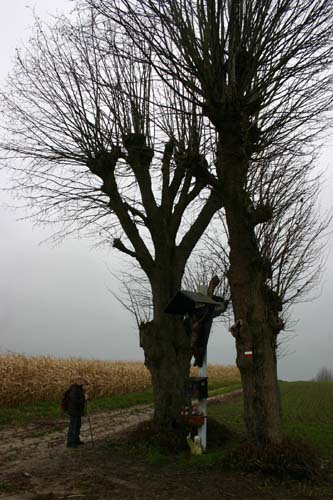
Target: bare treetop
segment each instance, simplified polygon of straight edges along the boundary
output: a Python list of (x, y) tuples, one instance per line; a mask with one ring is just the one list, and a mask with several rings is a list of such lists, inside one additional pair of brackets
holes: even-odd
[[(138, 48), (118, 34), (113, 24), (90, 11), (70, 19), (60, 18), (54, 26), (48, 27), (37, 20), (35, 32), (25, 52), (17, 54), (16, 66), (9, 82), (9, 91), (2, 94), (2, 105), (5, 110), (5, 138), (2, 142), (3, 148), (15, 155), (11, 165), (16, 173), (16, 185), (32, 207), (39, 220), (43, 222), (59, 220), (65, 223), (65, 232), (81, 228), (99, 232), (99, 238), (114, 239), (114, 244), (119, 250), (136, 257), (135, 247), (146, 255), (146, 264), (150, 261), (149, 253), (154, 254), (158, 233), (159, 212), (162, 205), (172, 218), (170, 229), (172, 236), (188, 248), (195, 228), (182, 239), (195, 220), (190, 216), (182, 218), (188, 206), (200, 212), (206, 199), (210, 196), (206, 186), (215, 168), (213, 159), (214, 139), (199, 113), (185, 96), (186, 92), (179, 83), (174, 91), (160, 80), (150, 61), (142, 61)], [(125, 238), (131, 245), (122, 242), (124, 223), (127, 227)], [(195, 172), (205, 169), (200, 178)]]
[(301, 152), (305, 144), (310, 144), (324, 125), (318, 118), (331, 107), (332, 100), (330, 91), (332, 78), (329, 71), (332, 60), (331, 26), (332, 12), (330, 3), (325, 0), (251, 0), (208, 0), (204, 2), (143, 0), (138, 1), (128, 0), (105, 2), (98, 0), (87, 0), (87, 2), (116, 21), (145, 57), (153, 61), (155, 69), (170, 86), (174, 80), (181, 82), (189, 91), (192, 99), (202, 106), (213, 123), (226, 129), (233, 127), (233, 118), (241, 114), (248, 123), (249, 135), (257, 134), (256, 152), (266, 150), (271, 143), (280, 155), (284, 151)]

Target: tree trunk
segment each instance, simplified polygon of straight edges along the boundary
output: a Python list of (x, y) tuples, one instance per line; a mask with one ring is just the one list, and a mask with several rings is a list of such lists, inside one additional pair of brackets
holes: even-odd
[(189, 346), (190, 342), (188, 336), (184, 333), (184, 329), (181, 321), (173, 318), (164, 318), (160, 321), (154, 320), (141, 326), (140, 332), (140, 336), (145, 355), (145, 363), (151, 374), (154, 397), (154, 420), (163, 428), (172, 427), (179, 417), (184, 404), (185, 388), (185, 384), (189, 375), (190, 361), (191, 355)]
[[(244, 417), (249, 437), (255, 441), (258, 445), (264, 445), (270, 443), (280, 444), (282, 437), (282, 426), (280, 400), (279, 390), (277, 378), (275, 348), (272, 344), (272, 339), (275, 335), (264, 319), (259, 323), (251, 319), (246, 323), (244, 320), (240, 332), (240, 338), (236, 339), (237, 355), (237, 365), (240, 369), (244, 394)], [(249, 350), (252, 350), (253, 356), (247, 357), (244, 353)]]
[[(274, 295), (266, 284), (267, 273), (266, 264), (261, 258), (255, 236), (254, 210), (245, 189), (247, 168), (247, 157), (241, 154), (242, 145), (235, 143), (235, 135), (221, 144), (221, 164), (223, 183), (223, 199), (229, 235), (230, 255), (230, 267), (228, 274), (236, 326), (232, 329), (236, 339), (237, 357), (237, 365), (240, 369), (244, 393), (244, 414), (248, 435), (259, 445), (282, 442), (282, 421), (276, 361), (276, 340), (277, 332), (274, 322), (276, 315), (276, 305), (272, 299)], [(227, 131), (223, 137), (228, 139)]]
[(181, 277), (177, 276), (174, 266), (169, 268), (165, 265), (166, 272), (160, 273), (152, 283), (152, 288), (154, 308), (154, 316), (153, 321), (140, 325), (140, 343), (144, 350), (145, 356), (145, 364), (151, 373), (154, 398), (154, 421), (163, 428), (171, 428), (179, 417), (184, 404), (185, 394), (185, 384), (188, 379), (191, 359), (190, 337), (184, 327), (182, 319), (163, 313), (163, 310), (174, 294), (180, 289)]

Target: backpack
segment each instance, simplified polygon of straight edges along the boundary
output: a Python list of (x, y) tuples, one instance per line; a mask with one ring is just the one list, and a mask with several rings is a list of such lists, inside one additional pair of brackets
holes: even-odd
[(62, 398), (60, 406), (62, 411), (65, 412), (67, 412), (69, 408), (69, 397), (70, 389), (67, 389), (64, 393)]

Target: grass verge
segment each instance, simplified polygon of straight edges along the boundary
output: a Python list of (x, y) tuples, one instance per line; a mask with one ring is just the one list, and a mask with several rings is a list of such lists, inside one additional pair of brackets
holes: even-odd
[[(13, 408), (0, 408), (0, 425), (24, 425), (39, 419), (54, 420), (60, 420), (67, 416), (60, 410), (60, 403), (48, 402), (44, 402), (20, 405)], [(151, 390), (146, 391), (130, 393), (108, 397), (99, 398), (89, 401), (89, 409), (90, 413), (126, 408), (141, 404), (148, 404), (152, 403), (153, 398)]]
[[(38, 403), (28, 404), (24, 404), (8, 408), (4, 407), (0, 408), (0, 426), (9, 425), (23, 425), (41, 419), (54, 420), (54, 421), (63, 419), (64, 415), (60, 408), (60, 403), (43, 401)], [(143, 392), (134, 392), (116, 395), (109, 397), (100, 397), (89, 401), (89, 409), (90, 413), (94, 413), (104, 411), (109, 411), (119, 409), (123, 409), (142, 404), (153, 404), (153, 396), (151, 388)], [(232, 380), (226, 383), (220, 383), (216, 381), (209, 385), (209, 395), (223, 394), (234, 391), (240, 387), (240, 382)]]
[[(324, 455), (333, 456), (333, 382), (281, 382), (280, 385), (283, 415), (284, 428), (287, 437), (293, 441), (298, 441), (303, 442), (312, 447), (316, 448)], [(242, 398), (239, 398), (222, 405), (218, 404), (209, 404), (208, 415), (227, 426), (229, 428), (237, 432), (245, 432), (245, 427), (243, 417), (243, 407)]]
[(222, 404), (218, 401), (208, 403), (208, 419), (207, 454), (192, 457), (186, 444), (186, 435), (188, 430), (182, 433), (176, 442), (174, 429), (169, 433), (156, 430), (152, 422), (145, 422), (135, 429), (127, 442), (123, 444), (128, 451), (134, 442), (134, 454), (138, 451), (145, 456), (148, 463), (155, 465), (177, 465), (180, 469), (217, 466), (217, 470), (223, 469), (254, 473), (258, 472), (275, 476), (281, 479), (312, 480), (326, 480), (333, 454), (333, 418), (332, 413), (333, 391), (333, 383), (300, 382), (296, 383), (280, 382), (281, 392), (284, 414), (285, 437), (281, 445), (258, 448), (246, 440), (243, 412), (243, 397), (235, 395)]

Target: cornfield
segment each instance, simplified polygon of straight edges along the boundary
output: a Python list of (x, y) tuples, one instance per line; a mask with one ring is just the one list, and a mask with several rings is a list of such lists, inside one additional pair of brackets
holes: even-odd
[[(0, 355), (0, 404), (7, 407), (17, 405), (21, 403), (32, 403), (42, 401), (59, 401), (64, 391), (75, 377), (84, 377), (89, 383), (89, 394), (91, 398), (116, 395), (131, 392), (143, 391), (151, 386), (150, 374), (142, 362), (134, 362), (87, 360), (78, 358), (62, 359), (41, 356), (30, 357), (19, 354)], [(209, 366), (209, 375), (212, 381), (224, 381), (232, 379), (239, 379), (239, 373), (237, 367)], [(196, 371), (192, 370), (192, 375), (197, 375)]]
[[(222, 384), (225, 382), (240, 381), (240, 374), (239, 370), (236, 366), (232, 365), (227, 366), (219, 365), (208, 365), (208, 376), (210, 382), (217, 382)], [(190, 375), (193, 376), (198, 376), (198, 368), (192, 368)]]
[(0, 404), (6, 406), (14, 406), (20, 403), (31, 403), (39, 401), (59, 401), (64, 391), (75, 377), (84, 377), (89, 383), (89, 394), (92, 398), (138, 391), (143, 391), (150, 386), (150, 374), (143, 364), (139, 362), (115, 362), (79, 359), (78, 358), (62, 359), (47, 357), (29, 357), (22, 355), (0, 355)]

